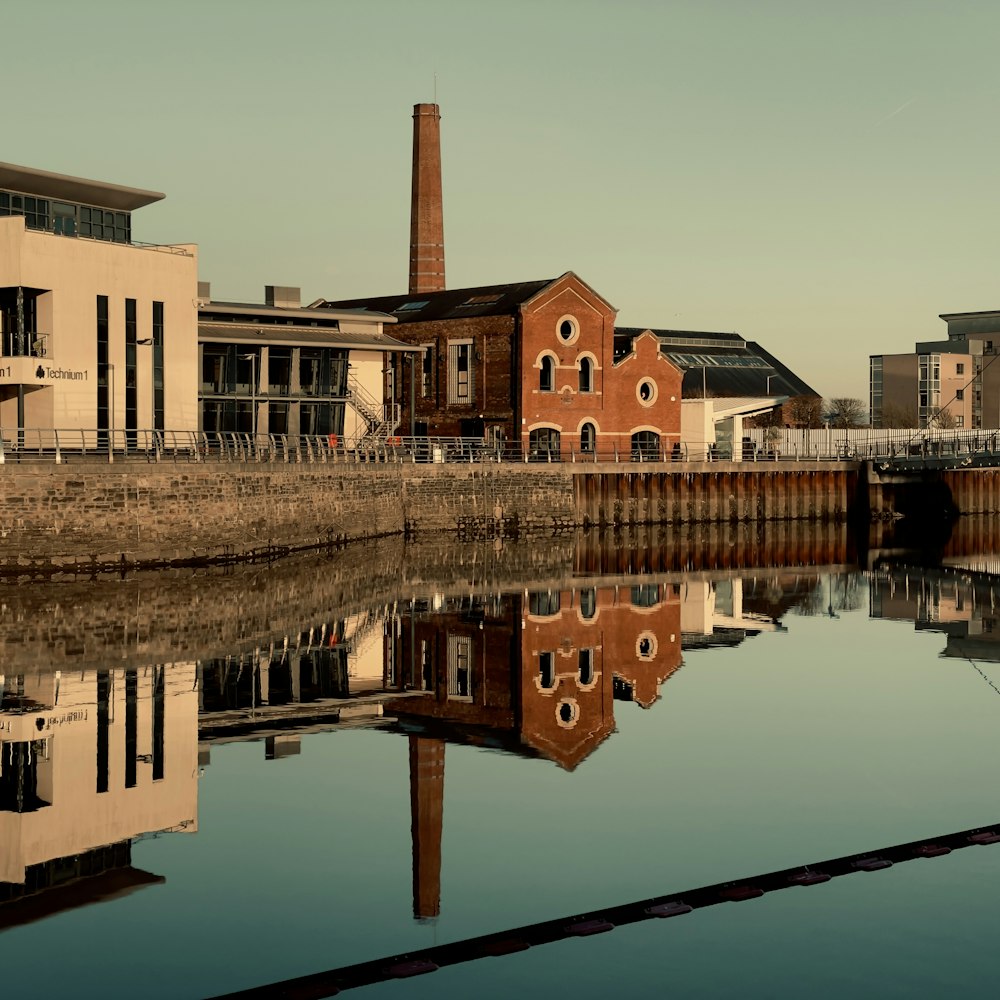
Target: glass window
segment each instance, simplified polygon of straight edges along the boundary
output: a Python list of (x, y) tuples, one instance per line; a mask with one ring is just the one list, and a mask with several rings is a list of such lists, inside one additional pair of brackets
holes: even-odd
[(448, 387), (448, 403), (471, 404), (474, 400), (474, 373), (472, 363), (472, 355), (473, 345), (471, 341), (449, 342)]
[(472, 701), (472, 680), (471, 675), (472, 653), (472, 642), (471, 637), (448, 635), (448, 699), (453, 700), (461, 700)]
[(330, 416), (331, 412), (331, 407), (329, 403), (304, 403), (300, 404), (299, 433), (305, 435), (324, 435), (332, 432)]
[(544, 356), (541, 361), (539, 380), (539, 387), (541, 391), (553, 391), (555, 379), (555, 364), (552, 356)]
[(588, 620), (593, 618), (596, 613), (596, 592), (594, 588), (588, 588), (580, 591), (580, 613), (583, 618)]
[(593, 454), (596, 448), (596, 430), (593, 424), (588, 422), (582, 425), (580, 435), (580, 445), (582, 453)]
[(587, 357), (583, 357), (580, 362), (579, 385), (579, 392), (593, 392), (593, 361)]
[(291, 378), (291, 349), (281, 348), (271, 348), (269, 352), (268, 367), (268, 393), (280, 395), (289, 395)]
[(632, 451), (631, 456), (633, 461), (656, 461), (660, 459), (660, 436), (652, 431), (640, 431), (632, 435)]
[(529, 458), (538, 461), (558, 461), (560, 457), (560, 432), (552, 428), (538, 428), (529, 432)]
[(153, 420), (154, 430), (165, 430), (164, 372), (164, 303), (155, 301), (152, 304), (152, 363), (153, 385)]
[(653, 607), (660, 603), (660, 590), (658, 585), (640, 585), (631, 588), (631, 603), (633, 607), (642, 607), (644, 608)]
[(590, 648), (579, 650), (579, 680), (581, 685), (588, 685), (594, 682), (594, 650)]
[(529, 592), (529, 613), (534, 616), (545, 617), (557, 614), (560, 609), (560, 596), (558, 592), (546, 591), (542, 592)]
[(539, 679), (540, 687), (547, 690), (555, 689), (556, 684), (556, 680), (554, 658), (554, 653), (549, 651), (544, 651), (539, 653)]
[(289, 431), (289, 403), (271, 402), (268, 406), (268, 431), (272, 434), (287, 434)]
[(227, 389), (226, 371), (227, 367), (227, 352), (224, 348), (212, 349), (207, 347), (203, 350), (201, 389), (207, 391), (218, 394), (224, 393)]
[(422, 398), (429, 398), (432, 394), (434, 363), (435, 358), (434, 345), (430, 344), (423, 344), (424, 351), (421, 362), (421, 388), (420, 390)]
[(324, 387), (321, 376), (322, 362), (322, 351), (317, 349), (309, 349), (303, 348), (300, 353), (299, 366), (299, 374), (300, 392), (306, 395), (313, 396), (322, 395)]

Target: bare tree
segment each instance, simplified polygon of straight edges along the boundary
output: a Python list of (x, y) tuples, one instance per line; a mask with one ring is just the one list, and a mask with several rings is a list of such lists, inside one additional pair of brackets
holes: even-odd
[(908, 429), (917, 427), (917, 417), (915, 408), (899, 404), (888, 404), (882, 407), (880, 426), (886, 429), (896, 429), (901, 428)]
[(790, 399), (781, 407), (785, 421), (794, 427), (811, 428), (818, 428), (822, 426), (822, 401), (818, 396), (800, 395)]
[(852, 398), (832, 398), (826, 402), (824, 419), (833, 427), (838, 429), (859, 427), (867, 425), (867, 410), (864, 404), (860, 399)]
[(762, 413), (756, 415), (748, 419), (747, 425), (757, 428), (769, 428), (782, 426), (781, 411), (780, 405), (775, 407)]
[(954, 429), (957, 425), (957, 421), (955, 416), (948, 409), (938, 408), (928, 418), (927, 426), (940, 429)]

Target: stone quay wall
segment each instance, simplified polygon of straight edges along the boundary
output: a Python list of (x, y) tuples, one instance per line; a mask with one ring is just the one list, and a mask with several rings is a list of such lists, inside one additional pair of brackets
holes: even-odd
[(857, 466), (850, 463), (795, 463), (794, 468), (716, 464), (703, 467), (548, 464), (515, 465), (321, 464), (228, 465), (119, 463), (114, 465), (73, 463), (0, 466), (0, 573), (11, 574), (85, 573), (116, 568), (193, 565), (267, 559), (298, 551), (393, 535), (456, 532), (466, 539), (547, 533), (579, 525), (672, 524), (775, 520), (837, 520), (846, 516), (857, 488)]

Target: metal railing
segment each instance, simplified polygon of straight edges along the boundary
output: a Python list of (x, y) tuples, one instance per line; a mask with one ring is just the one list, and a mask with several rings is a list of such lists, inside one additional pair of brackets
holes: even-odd
[(41, 358), (46, 357), (48, 334), (42, 332), (31, 330), (18, 331), (14, 330), (8, 330), (3, 332), (0, 342), (0, 356), (7, 358), (28, 357)]
[(843, 429), (825, 428), (803, 429), (774, 428), (770, 429), (755, 428), (744, 430), (745, 438), (757, 451), (777, 453), (780, 457), (793, 457), (797, 460), (828, 460), (832, 459), (891, 460), (904, 458), (957, 456), (961, 457), (978, 454), (996, 454), (1000, 448), (1000, 429), (885, 429), (865, 428)]
[[(643, 445), (634, 447), (612, 445), (583, 450), (576, 446), (522, 448), (519, 443), (498, 444), (480, 438), (387, 436), (375, 439), (368, 433), (349, 438), (337, 435), (300, 435), (223, 432), (68, 429), (0, 429), (0, 463), (100, 461), (259, 463), (417, 463), (626, 464), (630, 465), (733, 462), (732, 449), (717, 445), (672, 444), (667, 448)], [(875, 461), (899, 467), (958, 465), (1000, 465), (1000, 433), (943, 437), (902, 443), (874, 441), (866, 443), (825, 437), (806, 448), (793, 441), (785, 449), (772, 438), (758, 444), (755, 430), (737, 448), (737, 459), (743, 463), (849, 461)]]

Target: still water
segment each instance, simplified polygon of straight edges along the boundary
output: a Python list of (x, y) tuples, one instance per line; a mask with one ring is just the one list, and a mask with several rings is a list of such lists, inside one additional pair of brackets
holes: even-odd
[[(1000, 844), (966, 846), (968, 831), (1000, 829), (1000, 564), (988, 530), (964, 528), (932, 554), (887, 546), (861, 552), (845, 534), (762, 539), (689, 538), (675, 549), (649, 549), (630, 539), (554, 540), (551, 547), (486, 544), (482, 551), (348, 550), (330, 558), (218, 575), (5, 587), (0, 602), (4, 663), (0, 732), (0, 949), (7, 996), (209, 997), (380, 959), (378, 981), (350, 993), (359, 997), (651, 996), (669, 992), (692, 997), (927, 997), (980, 995), (1000, 988), (991, 942), (999, 915)], [(965, 831), (950, 853), (927, 858), (896, 852), (892, 866), (704, 906), (698, 887), (753, 884), (755, 877), (844, 858), (879, 859), (890, 848)], [(557, 940), (499, 957), (483, 957), (397, 979), (404, 955), (497, 932), (510, 943), (539, 921), (555, 921)], [(621, 904), (688, 895), (697, 908), (672, 920), (642, 919), (586, 936), (567, 931)]]

